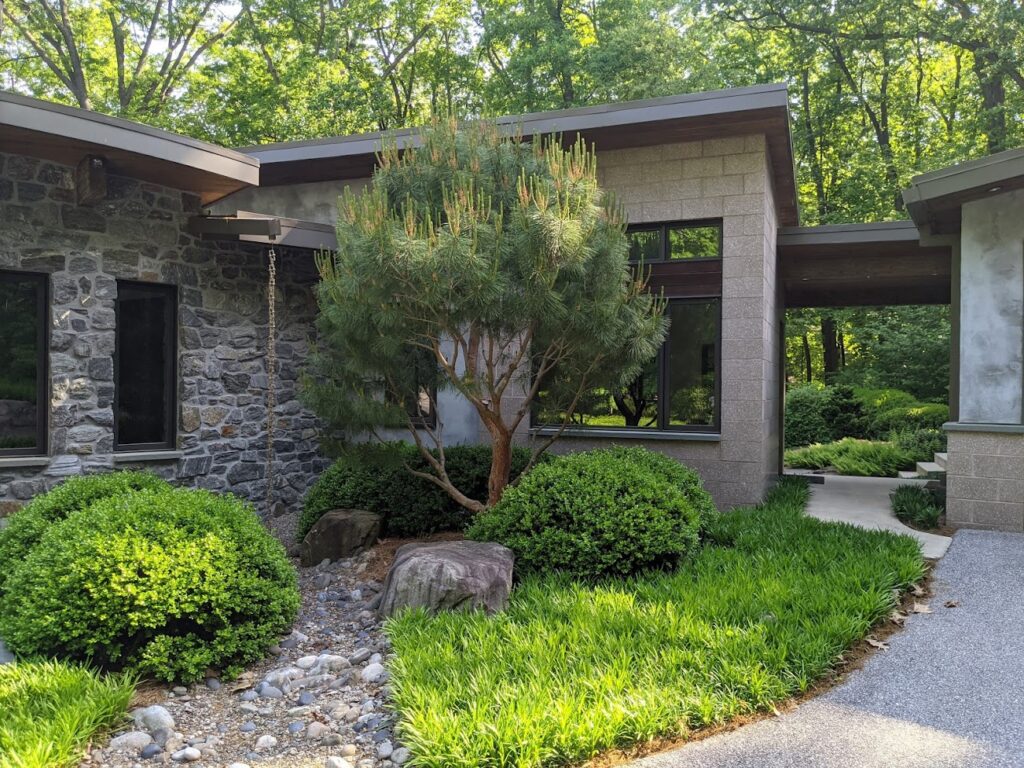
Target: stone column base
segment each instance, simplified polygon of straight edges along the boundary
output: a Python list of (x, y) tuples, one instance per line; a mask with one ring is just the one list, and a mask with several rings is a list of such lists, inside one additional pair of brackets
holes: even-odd
[(947, 496), (947, 522), (952, 526), (1024, 532), (1024, 427), (1010, 427), (1005, 429), (995, 426), (988, 432), (983, 425), (966, 425), (950, 424), (946, 426), (948, 433)]

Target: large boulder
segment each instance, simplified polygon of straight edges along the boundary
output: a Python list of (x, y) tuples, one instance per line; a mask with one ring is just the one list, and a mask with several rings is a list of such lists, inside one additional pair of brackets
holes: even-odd
[(384, 585), (379, 611), (384, 616), (391, 616), (403, 608), (423, 608), (432, 613), (463, 609), (482, 609), (490, 613), (505, 609), (511, 588), (514, 556), (510, 549), (495, 543), (468, 541), (406, 544), (398, 550)]
[(303, 566), (313, 566), (326, 559), (335, 560), (351, 557), (367, 549), (379, 539), (382, 528), (382, 516), (363, 510), (338, 510), (328, 511), (318, 520), (306, 535), (300, 547), (300, 561)]

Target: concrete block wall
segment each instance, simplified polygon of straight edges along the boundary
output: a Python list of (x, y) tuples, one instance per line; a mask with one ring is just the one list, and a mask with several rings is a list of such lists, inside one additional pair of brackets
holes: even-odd
[(648, 223), (721, 217), (723, 229), (721, 436), (688, 436), (644, 430), (634, 438), (602, 438), (572, 435), (560, 438), (553, 449), (558, 452), (581, 450), (612, 444), (641, 444), (687, 463), (700, 473), (720, 510), (758, 502), (779, 471), (780, 319), (776, 291), (776, 211), (769, 179), (767, 151), (763, 135), (755, 135), (598, 152), (598, 172), (601, 185), (615, 192), (631, 223)]
[(955, 429), (948, 432), (947, 493), (947, 523), (956, 526), (1024, 532), (1024, 429), (1017, 433), (1007, 432), (961, 431)]

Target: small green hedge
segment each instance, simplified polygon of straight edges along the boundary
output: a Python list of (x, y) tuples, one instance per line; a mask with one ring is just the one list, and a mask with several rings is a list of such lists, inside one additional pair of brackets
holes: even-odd
[(869, 420), (871, 434), (881, 437), (886, 437), (895, 431), (923, 429), (941, 429), (943, 424), (949, 421), (949, 408), (947, 404), (927, 403), (916, 403), (909, 405), (904, 405), (888, 408), (877, 413)]
[(499, 504), (478, 514), (466, 534), (470, 539), (499, 542), (515, 552), (517, 572), (521, 575), (557, 571), (587, 580), (630, 575), (649, 569), (673, 566), (697, 548), (701, 514), (710, 515), (710, 497), (689, 474), (665, 472), (666, 463), (642, 448), (615, 448), (560, 456), (534, 469), (515, 486), (507, 490)]
[[(426, 472), (429, 466), (416, 447), (405, 443), (354, 446), (320, 476), (306, 496), (297, 531), (300, 541), (325, 512), (335, 509), (364, 509), (383, 516), (386, 536), (416, 536), (445, 530), (462, 530), (470, 521), (471, 513), (457, 504), (451, 497), (434, 483), (411, 474), (408, 468)], [(446, 471), (456, 487), (472, 498), (483, 500), (487, 498), (491, 456), (490, 445), (446, 447)], [(513, 449), (511, 478), (515, 479), (528, 464), (530, 453), (527, 449), (517, 447)]]
[(71, 477), (50, 491), (36, 497), (10, 518), (8, 526), (0, 531), (0, 596), (2, 596), (6, 579), (16, 564), (24, 560), (32, 549), (52, 525), (85, 508), (99, 500), (141, 489), (166, 489), (170, 487), (164, 480), (146, 472), (123, 471), (102, 474)]
[(293, 623), (300, 603), (296, 576), (281, 545), (263, 528), (252, 508), (235, 498), (198, 490), (148, 489), (103, 498), (50, 527), (23, 560), (14, 564), (0, 602), (0, 632), (16, 655), (57, 657), (135, 671), (164, 680), (192, 681), (201, 679), (208, 668), (220, 668), (227, 677), (237, 675), (245, 664), (257, 660)]

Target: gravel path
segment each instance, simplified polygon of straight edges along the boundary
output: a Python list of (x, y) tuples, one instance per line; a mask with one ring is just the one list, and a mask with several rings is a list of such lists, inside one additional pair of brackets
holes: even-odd
[(375, 566), (372, 552), (357, 558), (298, 570), (303, 604), (293, 632), (272, 650), (272, 657), (247, 671), (239, 680), (231, 682), (214, 679), (188, 687), (155, 687), (142, 691), (145, 705), (134, 710), (134, 723), (95, 749), (83, 763), (83, 768), (145, 768), (158, 765), (245, 768), (399, 768), (408, 758), (408, 752), (395, 742), (392, 729), (393, 718), (387, 707), (388, 690), (385, 663), (389, 648), (376, 612), (381, 586), (370, 566)]
[(927, 601), (933, 612), (908, 616), (905, 629), (889, 638), (889, 650), (875, 654), (840, 686), (788, 713), (630, 764), (634, 768), (844, 768), (1024, 768), (1024, 593), (1024, 535), (964, 530), (959, 532), (934, 573), (933, 596)]

